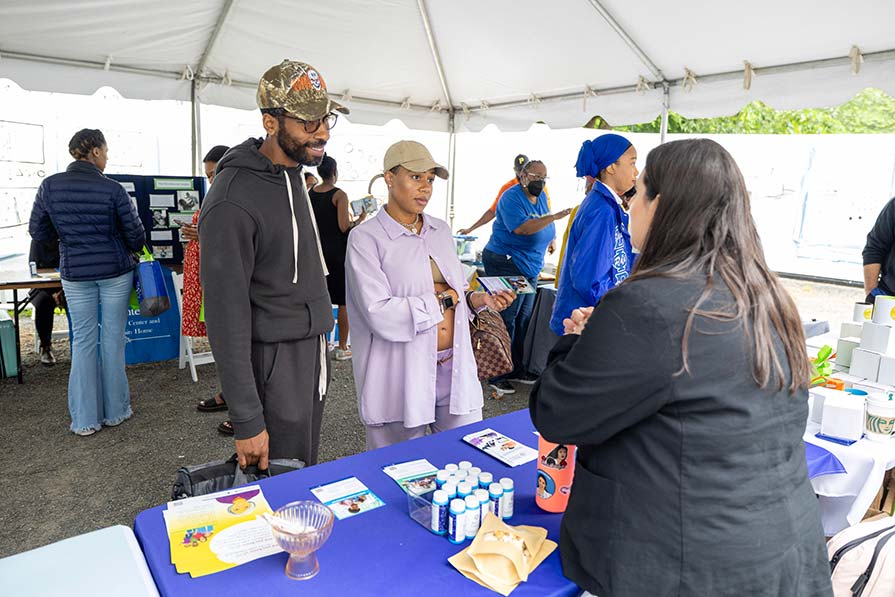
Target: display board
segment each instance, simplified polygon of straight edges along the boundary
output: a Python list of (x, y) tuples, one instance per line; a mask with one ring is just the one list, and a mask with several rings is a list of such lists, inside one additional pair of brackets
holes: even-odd
[(157, 175), (152, 176), (112, 174), (108, 177), (121, 183), (136, 204), (138, 213), (146, 232), (147, 245), (155, 258), (165, 264), (183, 264), (183, 242), (180, 229), (183, 224), (190, 224), (194, 215), (204, 199), (206, 188), (204, 177), (184, 177)]

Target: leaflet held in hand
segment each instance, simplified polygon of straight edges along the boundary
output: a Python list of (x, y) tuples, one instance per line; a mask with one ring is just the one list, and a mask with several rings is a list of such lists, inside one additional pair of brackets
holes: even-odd
[(484, 290), (490, 294), (494, 294), (503, 291), (512, 291), (518, 294), (531, 294), (536, 292), (524, 276), (500, 276), (498, 277), (479, 277), (478, 281), (482, 288)]

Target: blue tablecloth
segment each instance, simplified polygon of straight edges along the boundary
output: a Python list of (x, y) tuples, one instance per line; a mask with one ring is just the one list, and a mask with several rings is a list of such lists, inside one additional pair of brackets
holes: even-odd
[[(170, 553), (160, 506), (138, 514), (134, 527), (155, 581), (162, 595), (204, 595), (227, 596), (300, 594), (305, 595), (335, 595), (492, 596), (496, 594), (465, 578), (447, 562), (447, 558), (469, 545), (456, 546), (423, 528), (408, 516), (405, 493), (381, 470), (384, 465), (425, 457), (436, 467), (466, 459), (497, 477), (507, 476), (515, 480), (515, 516), (507, 523), (546, 527), (550, 539), (558, 542), (561, 515), (542, 512), (535, 504), (535, 461), (513, 469), (461, 441), (462, 435), (490, 427), (536, 449), (538, 440), (526, 409), (453, 430), (338, 460), (260, 482), (265, 496), (274, 509), (294, 500), (314, 499), (308, 488), (354, 475), (386, 502), (386, 506), (335, 523), (333, 534), (318, 554), (321, 573), (307, 582), (289, 580), (284, 573), (286, 553), (274, 555), (219, 573), (195, 579), (177, 573), (170, 561)], [(562, 575), (558, 547), (515, 592), (513, 596), (575, 596), (581, 591)]]
[(833, 454), (824, 448), (805, 441), (806, 459), (809, 480), (823, 475), (843, 473), (847, 472), (841, 461)]

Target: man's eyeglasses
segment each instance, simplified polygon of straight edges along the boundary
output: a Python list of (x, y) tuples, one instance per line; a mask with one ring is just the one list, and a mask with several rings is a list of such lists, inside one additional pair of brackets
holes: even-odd
[(297, 121), (303, 124), (305, 132), (309, 134), (312, 134), (318, 131), (322, 123), (325, 123), (328, 130), (331, 130), (335, 125), (338, 119), (338, 114), (331, 112), (321, 119), (313, 120), (305, 120), (291, 115), (287, 113), (282, 114), (287, 118)]

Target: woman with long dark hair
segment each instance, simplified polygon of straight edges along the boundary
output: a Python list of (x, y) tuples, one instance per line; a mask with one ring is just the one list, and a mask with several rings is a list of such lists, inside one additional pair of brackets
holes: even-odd
[(631, 241), (641, 252), (630, 278), (606, 294), (596, 308), (578, 309), (565, 322), (565, 336), (558, 342), (529, 403), (533, 421), (546, 440), (578, 445), (574, 483), (563, 521), (560, 544), (564, 573), (587, 591), (604, 596), (772, 595), (794, 597), (832, 594), (818, 507), (807, 474), (802, 437), (806, 420), (809, 371), (800, 319), (795, 305), (767, 265), (752, 217), (744, 178), (729, 153), (709, 139), (666, 143), (650, 152), (631, 205)]

